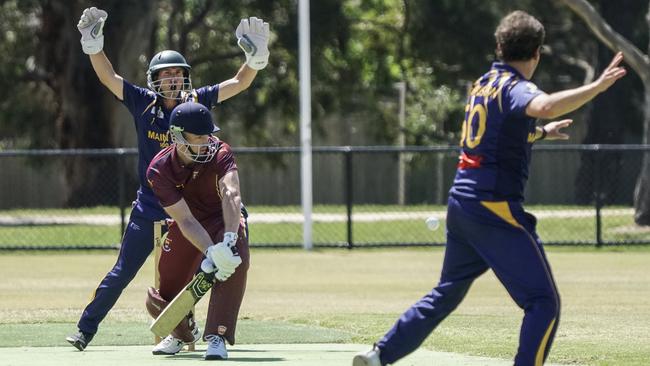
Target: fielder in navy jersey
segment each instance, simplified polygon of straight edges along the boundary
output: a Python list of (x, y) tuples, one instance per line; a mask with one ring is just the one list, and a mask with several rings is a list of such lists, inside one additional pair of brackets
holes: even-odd
[(542, 244), (536, 232), (536, 218), (523, 209), (524, 188), (527, 180), (532, 144), (541, 139), (569, 139), (560, 129), (570, 125), (572, 120), (563, 120), (536, 127), (536, 118), (552, 119), (577, 109), (608, 88), (627, 72), (619, 65), (622, 60), (621, 53), (616, 54), (611, 63), (596, 81), (577, 88), (550, 94), (543, 93), (530, 80), (540, 60), (540, 51), (545, 35), (544, 27), (537, 19), (522, 11), (515, 11), (502, 19), (495, 33), (498, 61), (493, 64), (490, 70), (475, 82), (469, 94), (461, 134), (461, 151), (455, 179), (449, 195), (447, 217), (447, 244), (439, 283), (434, 289), (409, 308), (371, 350), (355, 355), (353, 366), (376, 366), (392, 364), (415, 350), (428, 336), (460, 303), (477, 277), (491, 268), (516, 303), (524, 312), (518, 347), (514, 360), (516, 366), (540, 366), (546, 360), (559, 323), (560, 299)]
[(82, 352), (96, 333), (100, 323), (117, 301), (123, 290), (134, 277), (153, 249), (153, 222), (169, 217), (161, 207), (146, 180), (146, 170), (152, 158), (162, 149), (170, 145), (168, 133), (170, 114), (174, 107), (185, 101), (194, 101), (202, 104), (208, 108), (238, 94), (250, 86), (258, 71), (267, 66), (268, 56), (269, 24), (257, 18), (242, 19), (236, 31), (239, 46), (245, 51), (246, 61), (234, 77), (218, 84), (192, 89), (190, 74), (191, 67), (179, 52), (168, 50), (160, 52), (151, 59), (147, 73), (147, 89), (133, 85), (116, 73), (103, 50), (103, 27), (108, 15), (105, 11), (93, 7), (84, 10), (77, 26), (81, 34), (82, 49), (89, 57), (92, 65), (101, 83), (109, 89), (129, 110), (133, 116), (137, 137), (139, 154), (138, 171), (140, 184), (116, 263), (96, 289), (90, 302), (85, 308), (79, 321), (77, 333), (69, 336), (65, 339)]

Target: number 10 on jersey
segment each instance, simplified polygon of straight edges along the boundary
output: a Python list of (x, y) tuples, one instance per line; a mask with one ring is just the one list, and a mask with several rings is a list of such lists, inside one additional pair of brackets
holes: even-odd
[(462, 124), (462, 129), (461, 133), (460, 146), (474, 149), (479, 145), (486, 129), (487, 113), (486, 107), (482, 102), (482, 98), (478, 98), (472, 96), (469, 103), (466, 106), (466, 112), (465, 119)]

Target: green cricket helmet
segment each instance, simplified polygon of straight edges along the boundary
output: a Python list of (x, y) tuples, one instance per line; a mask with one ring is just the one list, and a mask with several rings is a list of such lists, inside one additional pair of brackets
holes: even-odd
[[(158, 53), (151, 59), (147, 73), (147, 84), (150, 89), (163, 98), (179, 100), (183, 100), (183, 95), (189, 93), (192, 89), (190, 74), (191, 67), (180, 53), (172, 50), (165, 50)], [(158, 78), (158, 74), (163, 68), (178, 67), (183, 69), (183, 80), (181, 85), (176, 83), (176, 78)], [(162, 92), (160, 87), (165, 83), (171, 84), (171, 91)]]

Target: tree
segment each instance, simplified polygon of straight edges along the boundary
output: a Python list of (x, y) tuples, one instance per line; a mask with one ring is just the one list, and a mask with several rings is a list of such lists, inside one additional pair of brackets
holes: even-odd
[[(642, 143), (646, 144), (650, 143), (650, 57), (639, 49), (629, 40), (618, 33), (606, 22), (589, 2), (585, 0), (561, 0), (584, 21), (601, 42), (614, 51), (622, 50), (626, 61), (641, 79), (644, 87), (644, 93), (643, 128)], [(634, 220), (639, 225), (650, 226), (650, 154), (643, 155), (641, 171), (636, 183), (634, 195), (634, 203), (635, 211)], [(650, 29), (650, 6), (645, 18)], [(646, 50), (650, 51), (650, 44)]]
[[(35, 1), (10, 1), (2, 3), (3, 16), (8, 20), (15, 39), (10, 70), (6, 70), (3, 80), (17, 81), (14, 86), (28, 102), (30, 106), (26, 108), (25, 102), (18, 102), (19, 108), (7, 107), (18, 116), (28, 114), (32, 106), (36, 106), (40, 116), (32, 116), (37, 123), (27, 123), (23, 120), (14, 120), (10, 123), (26, 125), (16, 128), (42, 138), (33, 138), (27, 142), (26, 146), (68, 149), (87, 148), (101, 148), (114, 146), (115, 111), (120, 106), (100, 85), (92, 69), (87, 55), (81, 52), (80, 37), (76, 25), (84, 7), (82, 1), (39, 0)], [(156, 1), (149, 0), (130, 3), (114, 0), (100, 4), (109, 12), (112, 26), (105, 30), (107, 40), (105, 49), (116, 68), (126, 77), (133, 75), (133, 69), (139, 69), (138, 58), (150, 38), (151, 28)], [(114, 161), (72, 158), (63, 161), (63, 174), (68, 190), (63, 201), (72, 206), (87, 204), (105, 204), (114, 198), (96, 195), (97, 186), (116, 181)], [(17, 100), (16, 96), (9, 94), (2, 100), (9, 105)], [(24, 58), (17, 58), (16, 53), (21, 54)]]
[[(594, 41), (585, 27), (574, 27), (569, 11), (532, 0), (504, 0), (496, 2), (469, 0), (414, 1), (410, 0), (319, 0), (311, 3), (313, 130), (315, 144), (393, 144), (398, 136), (396, 81), (408, 82), (406, 135), (408, 144), (456, 144), (467, 85), (485, 70), (494, 57), (493, 29), (504, 14), (516, 8), (525, 8), (544, 22), (554, 58), (544, 58), (535, 77), (536, 83), (549, 90), (574, 86), (582, 82), (590, 71), (576, 66), (593, 64)], [(136, 2), (101, 0), (96, 5), (109, 11), (109, 18), (105, 28), (105, 50), (119, 74), (138, 85), (144, 85), (147, 64), (151, 56), (162, 49), (180, 50), (192, 66), (192, 80), (195, 85), (215, 83), (233, 76), (244, 58), (236, 43), (233, 31), (242, 17), (257, 15), (270, 22), (273, 34), (269, 67), (258, 75), (250, 90), (218, 106), (214, 113), (226, 139), (237, 146), (294, 145), (298, 143), (298, 75), (297, 8), (294, 0), (148, 0)], [(87, 2), (80, 0), (0, 0), (0, 147), (71, 148), (127, 147), (135, 145), (131, 116), (97, 80), (87, 56), (81, 52), (76, 22)], [(72, 159), (66, 162), (65, 175), (70, 190), (66, 195), (69, 204), (99, 204), (91, 198), (98, 182), (110, 183), (114, 176), (112, 166), (82, 165)], [(569, 32), (575, 37), (562, 37)]]

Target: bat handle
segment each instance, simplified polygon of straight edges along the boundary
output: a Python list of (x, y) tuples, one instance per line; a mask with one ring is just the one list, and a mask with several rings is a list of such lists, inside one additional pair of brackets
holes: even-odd
[(239, 256), (238, 249), (236, 245), (237, 244), (233, 245), (230, 248), (233, 254), (233, 255), (238, 256)]

